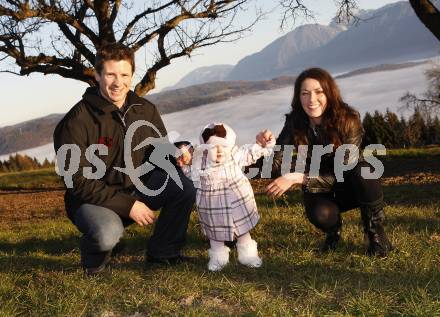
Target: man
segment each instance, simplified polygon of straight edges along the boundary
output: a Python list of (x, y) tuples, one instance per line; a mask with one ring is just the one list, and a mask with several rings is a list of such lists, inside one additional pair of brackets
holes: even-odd
[[(103, 270), (108, 262), (113, 249), (123, 235), (124, 227), (134, 222), (143, 227), (156, 222), (154, 231), (149, 240), (145, 261), (172, 264), (188, 260), (180, 252), (184, 244), (191, 210), (195, 197), (195, 190), (191, 181), (184, 177), (180, 169), (176, 170), (183, 186), (178, 185), (164, 170), (157, 168), (142, 177), (142, 182), (148, 189), (155, 190), (165, 186), (158, 195), (145, 195), (138, 191), (128, 175), (114, 168), (124, 168), (127, 162), (124, 161), (124, 138), (131, 124), (139, 120), (149, 121), (155, 128), (141, 125), (134, 133), (131, 147), (131, 157), (135, 168), (145, 162), (151, 152), (151, 146), (136, 150), (132, 149), (150, 136), (155, 138), (167, 136), (167, 132), (156, 107), (130, 90), (135, 67), (133, 51), (119, 44), (111, 44), (100, 49), (97, 53), (95, 67), (95, 77), (100, 86), (88, 88), (80, 101), (71, 109), (57, 126), (54, 133), (54, 144), (56, 152), (65, 144), (76, 144), (81, 151), (78, 171), (72, 177), (74, 187), (66, 189), (65, 204), (69, 218), (82, 234), (80, 246), (81, 254), (81, 264), (88, 275), (94, 275)], [(99, 166), (89, 163), (90, 155), (85, 152), (91, 144), (104, 144), (107, 148), (107, 155), (97, 155), (105, 164), (105, 172), (100, 180), (84, 176), (84, 168), (94, 168)], [(154, 211), (160, 209), (161, 213), (156, 221)], [(69, 157), (65, 163), (69, 166)]]

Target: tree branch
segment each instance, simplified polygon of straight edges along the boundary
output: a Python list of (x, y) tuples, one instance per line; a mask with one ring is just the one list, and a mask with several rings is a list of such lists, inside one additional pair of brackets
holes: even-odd
[[(294, 25), (299, 17), (303, 17), (306, 21), (307, 20), (315, 19), (315, 13), (306, 5), (304, 0), (279, 0), (279, 4), (282, 9), (282, 14), (280, 26), (281, 29), (285, 29), (287, 24), (290, 22)], [(358, 5), (357, 0), (335, 0), (336, 8), (337, 6), (336, 19), (337, 23), (350, 23), (352, 20), (355, 23), (359, 22), (360, 20), (356, 13), (357, 13)]]
[(13, 71), (7, 70), (0, 70), (0, 73), (8, 73), (20, 76), (22, 74)]
[(94, 68), (84, 68), (79, 64), (80, 68), (75, 68), (69, 69), (64, 67), (60, 65), (35, 65), (24, 70), (20, 71), (20, 75), (28, 75), (35, 72), (42, 73), (45, 75), (50, 74), (57, 74), (65, 78), (69, 78), (85, 82), (91, 86), (95, 86), (97, 84), (94, 78)]
[(113, 25), (116, 18), (118, 14), (121, 3), (121, 0), (114, 0), (114, 2), (110, 17), (109, 22), (110, 25)]
[(427, 27), (434, 36), (440, 41), (440, 14), (439, 10), (435, 7), (431, 1), (427, 0), (409, 0), (410, 3), (414, 11), (423, 24)]
[(133, 28), (135, 25), (137, 23), (144, 17), (150, 14), (152, 14), (160, 11), (170, 6), (179, 2), (178, 0), (173, 0), (155, 9), (147, 8), (149, 9), (145, 10), (141, 13), (135, 16), (131, 22), (127, 24), (127, 26), (124, 31), (119, 41), (121, 43), (125, 41)]
[[(80, 60), (80, 55), (84, 56), (88, 60), (91, 65), (93, 65), (95, 60), (95, 55), (80, 41), (81, 33), (77, 29), (74, 35), (69, 28), (66, 23), (57, 23), (59, 28), (64, 35), (72, 44), (76, 49), (73, 55), (75, 59)], [(78, 11), (75, 18), (79, 21), (83, 22), (87, 11), (89, 7), (82, 5)]]
[(12, 18), (16, 21), (24, 21), (28, 19), (35, 18), (40, 18), (48, 20), (57, 23), (64, 23), (69, 25), (76, 29), (83, 34), (89, 38), (94, 44), (99, 42), (99, 39), (94, 32), (83, 23), (59, 8), (48, 6), (39, 2), (39, 6), (34, 9), (30, 9), (27, 1), (17, 6), (15, 11), (0, 5), (0, 16), (8, 16)]
[(141, 80), (136, 87), (136, 92), (142, 95), (154, 87), (157, 71), (170, 64), (172, 59), (190, 55), (196, 49), (215, 44), (239, 39), (254, 23), (247, 27), (235, 26), (238, 11), (245, 10), (245, 4), (253, 0), (152, 0), (150, 6), (124, 23), (121, 18), (123, 9), (128, 10), (129, 6), (122, 0), (0, 0), (0, 61), (6, 64), (10, 58), (11, 63), (2, 69), (6, 72), (23, 75), (28, 75), (34, 72), (53, 74), (82, 81), (92, 85), (96, 84), (91, 66), (95, 60), (95, 53), (103, 45), (116, 40), (135, 51), (149, 43), (155, 57), (150, 68), (141, 76)]
[[(227, 29), (232, 25), (230, 24), (226, 25), (222, 31), (218, 34), (214, 34), (213, 32), (203, 33), (203, 26), (199, 26), (197, 34), (190, 36), (184, 30), (179, 28), (180, 32), (185, 35), (185, 37), (191, 39), (191, 44), (186, 44), (184, 39), (180, 36), (179, 44), (180, 48), (179, 52), (167, 55), (164, 44), (165, 36), (161, 33), (158, 39), (158, 45), (159, 57), (153, 66), (149, 68), (144, 76), (135, 88), (135, 92), (139, 95), (144, 95), (149, 91), (155, 87), (155, 81), (157, 73), (159, 70), (169, 65), (173, 59), (185, 56), (190, 56), (193, 51), (203, 47), (215, 45), (221, 42), (230, 42), (235, 41), (241, 36), (243, 32), (250, 29), (259, 21), (260, 17), (257, 17), (251, 24), (246, 27), (239, 30), (225, 31)], [(226, 39), (233, 35), (237, 35), (237, 37), (230, 40)]]
[(356, 13), (358, 9), (359, 8), (356, 0), (338, 0), (337, 5), (338, 9), (336, 15), (336, 19), (337, 23), (349, 23), (353, 20), (355, 24), (359, 22), (360, 20)]
[(283, 10), (283, 14), (281, 19), (280, 28), (285, 30), (286, 24), (290, 21), (295, 24), (297, 17), (303, 16), (307, 20), (314, 19), (315, 14), (313, 11), (309, 10), (302, 0), (280, 0), (280, 5)]
[[(213, 19), (217, 18), (217, 10), (220, 10), (230, 3), (238, 2), (238, 5), (244, 4), (245, 0), (238, 1), (236, 0), (225, 0), (216, 2), (212, 0), (206, 10), (195, 13), (193, 13), (187, 10), (182, 10), (182, 13), (165, 22), (157, 29), (150, 33), (146, 35), (141, 39), (136, 42), (132, 47), (134, 51), (136, 51), (156, 37), (161, 35), (164, 37), (173, 29), (177, 27), (181, 22), (190, 19), (200, 19), (209, 18)], [(228, 11), (235, 10), (237, 6), (232, 6), (226, 10), (222, 10), (222, 14)]]

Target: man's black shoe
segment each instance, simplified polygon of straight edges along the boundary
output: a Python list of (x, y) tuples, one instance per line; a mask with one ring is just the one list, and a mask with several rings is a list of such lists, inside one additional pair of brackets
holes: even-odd
[(109, 263), (111, 259), (111, 256), (110, 251), (105, 257), (102, 263), (102, 264), (97, 267), (83, 267), (85, 275), (88, 277), (92, 277), (96, 276), (100, 274), (105, 270)]
[(120, 240), (114, 247), (112, 250), (111, 255), (113, 257), (119, 255), (125, 251), (126, 247), (126, 243), (122, 240)]
[(99, 275), (106, 269), (106, 265), (102, 265), (98, 267), (88, 268), (84, 268), (84, 272), (87, 277), (94, 277)]
[(147, 265), (154, 264), (167, 265), (171, 266), (180, 264), (185, 263), (195, 263), (195, 258), (191, 257), (180, 255), (172, 257), (155, 257), (148, 255), (147, 255), (146, 259), (146, 263)]

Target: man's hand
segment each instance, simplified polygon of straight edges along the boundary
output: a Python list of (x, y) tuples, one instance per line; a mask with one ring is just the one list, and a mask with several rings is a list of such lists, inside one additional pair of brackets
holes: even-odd
[(131, 219), (135, 221), (138, 225), (142, 226), (154, 223), (155, 219), (155, 216), (152, 210), (149, 208), (143, 203), (139, 201), (135, 201), (130, 211), (129, 216)]
[(266, 147), (266, 145), (274, 141), (274, 137), (271, 131), (267, 129), (265, 129), (257, 134), (256, 139), (256, 143), (262, 147)]
[(298, 173), (294, 172), (296, 173), (289, 173), (285, 175), (281, 176), (277, 178), (269, 184), (266, 188), (266, 193), (270, 196), (274, 197), (275, 198), (279, 197), (289, 189), (292, 185), (297, 184), (304, 184), (306, 181), (306, 175), (302, 173)]

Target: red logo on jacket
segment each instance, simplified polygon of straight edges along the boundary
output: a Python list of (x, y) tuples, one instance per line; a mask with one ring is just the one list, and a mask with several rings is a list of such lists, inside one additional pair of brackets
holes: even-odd
[(109, 148), (113, 147), (112, 146), (113, 140), (111, 137), (99, 137), (98, 144), (103, 144), (107, 146)]

